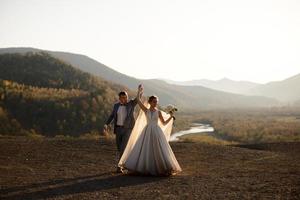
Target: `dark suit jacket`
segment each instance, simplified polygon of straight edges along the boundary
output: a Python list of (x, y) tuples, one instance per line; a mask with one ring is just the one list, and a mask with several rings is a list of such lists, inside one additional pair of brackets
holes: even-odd
[[(134, 113), (134, 109), (137, 104), (137, 100), (136, 98), (134, 99), (129, 101), (126, 105), (127, 115), (124, 122), (124, 128), (131, 129), (134, 127), (135, 123)], [(117, 114), (118, 109), (120, 105), (120, 103), (119, 102), (114, 104), (113, 109), (109, 117), (106, 122), (107, 125), (114, 121), (114, 133), (116, 133), (115, 130), (116, 130)]]

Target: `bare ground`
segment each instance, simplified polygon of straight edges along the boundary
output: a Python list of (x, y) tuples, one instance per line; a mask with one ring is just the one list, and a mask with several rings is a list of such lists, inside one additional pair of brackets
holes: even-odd
[(300, 199), (300, 143), (281, 143), (252, 145), (226, 146), (184, 142), (170, 143), (183, 170), (181, 174), (169, 177), (150, 177), (115, 174), (116, 158), (116, 148), (113, 141), (102, 138), (98, 140), (68, 139), (33, 139), (21, 137), (13, 138), (1, 137), (0, 142), (0, 199), (138, 199)]

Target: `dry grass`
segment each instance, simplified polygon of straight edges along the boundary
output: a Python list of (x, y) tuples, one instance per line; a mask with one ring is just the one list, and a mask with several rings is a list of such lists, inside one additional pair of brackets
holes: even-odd
[(196, 113), (187, 113), (181, 116), (191, 123), (196, 122), (209, 123), (214, 127), (216, 137), (230, 141), (235, 141), (241, 143), (254, 143), (277, 142), (283, 142), (300, 141), (300, 109), (287, 108), (277, 109), (273, 109), (249, 110), (228, 110), (208, 111)]
[(190, 134), (184, 135), (179, 137), (180, 140), (186, 142), (197, 142), (209, 144), (214, 145), (229, 145), (238, 144), (237, 142), (224, 140), (222, 139), (218, 139), (217, 137), (210, 133), (192, 133), (194, 134)]
[(172, 142), (171, 146), (178, 161), (183, 170), (180, 174), (170, 177), (158, 177), (123, 175), (115, 173), (117, 161), (116, 156), (116, 144), (102, 137), (98, 140), (54, 138), (47, 138), (40, 140), (31, 139), (27, 137), (6, 138), (2, 137), (0, 141), (0, 199), (102, 199), (179, 199), (286, 199), (300, 199), (299, 183), (300, 177), (300, 148), (299, 143), (280, 143), (276, 144), (244, 146), (218, 145), (212, 145), (201, 142)]
[(27, 137), (31, 138), (32, 139), (42, 139), (46, 137), (42, 135), (37, 133), (34, 129), (31, 129), (30, 132), (27, 133)]
[(101, 139), (100, 138), (100, 134), (97, 132), (89, 132), (91, 133), (86, 133), (79, 136), (80, 139), (97, 140)]

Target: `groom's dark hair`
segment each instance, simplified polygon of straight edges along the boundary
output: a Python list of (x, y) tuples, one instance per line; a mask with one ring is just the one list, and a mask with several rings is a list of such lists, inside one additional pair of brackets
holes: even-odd
[(126, 91), (123, 91), (119, 92), (118, 96), (119, 94), (119, 98), (121, 96), (127, 96), (128, 95)]

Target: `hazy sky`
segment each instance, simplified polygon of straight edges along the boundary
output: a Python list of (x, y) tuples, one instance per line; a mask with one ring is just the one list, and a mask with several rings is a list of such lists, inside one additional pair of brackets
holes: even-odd
[(17, 47), (22, 46), (39, 48), (58, 51), (65, 51), (84, 54), (97, 60), (120, 72), (139, 78), (164, 78), (176, 80), (205, 79), (219, 79), (225, 77), (237, 80), (246, 80), (264, 83), (269, 81), (278, 80), (300, 73), (300, 0), (279, 0), (184, 0), (180, 1), (172, 0), (94, 0), (0, 0), (0, 47)]

